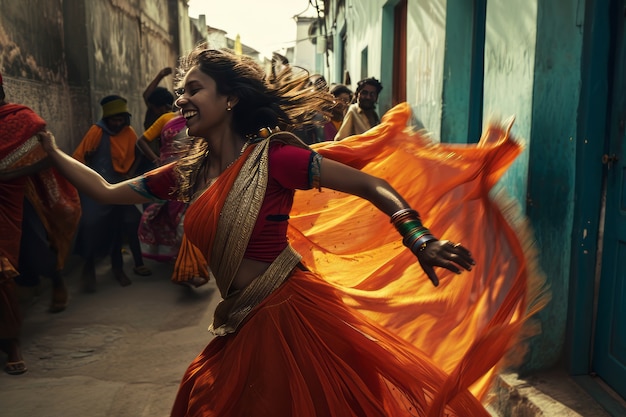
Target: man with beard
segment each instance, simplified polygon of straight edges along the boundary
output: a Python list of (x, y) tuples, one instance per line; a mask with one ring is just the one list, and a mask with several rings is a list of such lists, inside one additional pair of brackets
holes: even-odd
[[(140, 275), (150, 275), (151, 271), (144, 265), (137, 234), (141, 213), (134, 205), (101, 204), (81, 192), (81, 204), (83, 209), (76, 241), (76, 251), (85, 261), (81, 276), (83, 292), (96, 292), (95, 260), (107, 254), (111, 255), (111, 265), (114, 278), (123, 286), (131, 285), (131, 281), (123, 270), (122, 243), (126, 237), (134, 260), (134, 273)], [(117, 95), (109, 95), (99, 102), (102, 107), (102, 118), (90, 128), (72, 156), (96, 171), (106, 180), (111, 183), (118, 183), (129, 178), (136, 168), (136, 133), (130, 125), (130, 114), (127, 107), (127, 100)]]
[(363, 133), (373, 127), (380, 123), (380, 119), (375, 109), (375, 107), (379, 94), (382, 89), (382, 84), (375, 78), (371, 77), (362, 80), (357, 83), (357, 88), (355, 94), (357, 101), (349, 106), (342, 123), (334, 139), (338, 141), (350, 136)]

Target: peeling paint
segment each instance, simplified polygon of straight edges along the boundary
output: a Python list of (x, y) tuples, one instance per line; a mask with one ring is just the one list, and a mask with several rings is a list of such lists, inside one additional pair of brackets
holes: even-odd
[(3, 72), (13, 74), (19, 74), (21, 77), (38, 81), (42, 81), (45, 79), (42, 70), (33, 56), (23, 51), (15, 42), (11, 41), (9, 36), (0, 24), (0, 68)]

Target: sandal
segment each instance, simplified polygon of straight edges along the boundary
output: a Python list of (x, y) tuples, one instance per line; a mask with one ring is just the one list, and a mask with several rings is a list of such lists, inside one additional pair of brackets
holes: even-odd
[(12, 375), (19, 375), (24, 374), (27, 370), (27, 368), (24, 361), (20, 360), (21, 361), (10, 362), (6, 362), (5, 368), (4, 369), (7, 374)]
[(142, 266), (137, 266), (133, 268), (133, 272), (137, 275), (144, 276), (148, 276), (152, 275), (152, 271), (146, 266), (144, 265), (140, 265)]

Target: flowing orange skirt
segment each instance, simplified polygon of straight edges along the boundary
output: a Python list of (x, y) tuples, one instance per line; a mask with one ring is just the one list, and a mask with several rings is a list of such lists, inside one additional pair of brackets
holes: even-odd
[[(284, 416), (312, 417), (325, 416), (345, 417), (350, 416), (423, 416), (434, 395), (443, 384), (447, 376), (427, 356), (405, 341), (376, 325), (363, 315), (346, 305), (335, 288), (312, 273), (296, 270), (286, 282), (255, 309), (236, 333), (214, 339), (190, 366), (184, 377), (171, 416), (217, 417)], [(481, 404), (468, 390), (455, 397), (446, 410), (448, 416), (489, 416)]]

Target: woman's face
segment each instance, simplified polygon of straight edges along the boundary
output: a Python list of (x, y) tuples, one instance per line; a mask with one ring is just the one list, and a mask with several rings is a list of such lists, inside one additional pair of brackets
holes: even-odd
[(185, 76), (182, 84), (182, 94), (176, 101), (176, 106), (181, 109), (181, 113), (186, 120), (189, 136), (206, 137), (229, 122), (230, 118), (227, 118), (228, 97), (220, 94), (217, 91), (215, 80), (203, 72), (195, 65)]

